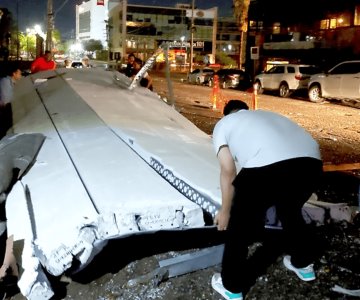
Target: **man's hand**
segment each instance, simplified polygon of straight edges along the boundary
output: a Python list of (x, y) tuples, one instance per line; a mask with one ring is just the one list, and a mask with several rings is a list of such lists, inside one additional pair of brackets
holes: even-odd
[(227, 210), (220, 209), (216, 215), (214, 219), (214, 224), (217, 225), (217, 229), (220, 231), (227, 230), (227, 228), (230, 216), (230, 212), (226, 211)]

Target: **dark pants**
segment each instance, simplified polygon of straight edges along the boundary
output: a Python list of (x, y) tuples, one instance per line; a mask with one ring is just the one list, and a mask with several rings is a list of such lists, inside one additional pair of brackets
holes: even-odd
[[(277, 243), (273, 240), (264, 240), (266, 211), (270, 207), (275, 205), (278, 219), (282, 222), (285, 250), (291, 257), (291, 261), (295, 267), (304, 267), (312, 263), (319, 251), (316, 245), (316, 239), (313, 232), (305, 222), (302, 216), (302, 207), (316, 189), (322, 176), (322, 161), (311, 158), (296, 158), (257, 168), (242, 169), (234, 180), (235, 192), (231, 214), (226, 235), (225, 247), (222, 264), (222, 277), (225, 288), (235, 293), (241, 292), (246, 293), (260, 275), (264, 273), (275, 252), (273, 251)], [(262, 241), (263, 245), (257, 249), (253, 255), (248, 258), (248, 246), (256, 241)]]
[(12, 127), (13, 123), (12, 112), (12, 108), (11, 103), (8, 103), (4, 106), (0, 107), (0, 139), (5, 136), (9, 128), (10, 129)]

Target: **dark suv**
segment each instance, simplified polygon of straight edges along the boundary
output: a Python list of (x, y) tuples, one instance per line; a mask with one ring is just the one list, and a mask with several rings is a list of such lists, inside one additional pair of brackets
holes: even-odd
[[(245, 90), (251, 87), (252, 87), (252, 83), (251, 76), (246, 72), (242, 70), (238, 69), (221, 69), (214, 74), (219, 76), (218, 77), (219, 81), (219, 86), (222, 88), (235, 88), (243, 90)], [(213, 86), (213, 82), (214, 78), (212, 75), (209, 81), (209, 86)]]

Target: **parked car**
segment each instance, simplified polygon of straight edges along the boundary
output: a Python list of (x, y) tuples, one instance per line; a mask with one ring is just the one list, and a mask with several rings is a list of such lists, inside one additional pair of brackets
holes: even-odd
[[(216, 74), (218, 76), (219, 82), (219, 86), (224, 89), (229, 88), (237, 88), (242, 90), (246, 90), (252, 86), (252, 80), (250, 75), (246, 72), (242, 70), (238, 69), (222, 69), (217, 71), (214, 75)], [(214, 76), (210, 76), (212, 77), (209, 80), (209, 87), (213, 86), (214, 82)]]
[(254, 79), (254, 83), (258, 85), (258, 93), (260, 94), (266, 91), (278, 91), (280, 97), (288, 97), (292, 92), (300, 90), (306, 90), (308, 87), (308, 83), (311, 75), (321, 72), (319, 68), (313, 65), (297, 64), (285, 64), (275, 66), (268, 70), (257, 75)]
[(71, 65), (72, 68), (83, 68), (83, 65), (81, 61), (73, 61)]
[(187, 79), (189, 83), (200, 84), (208, 84), (208, 81), (211, 75), (214, 74), (215, 71), (213, 69), (209, 68), (204, 68), (202, 69), (198, 68), (189, 73)]
[(354, 60), (352, 61), (345, 61), (336, 65), (328, 71), (311, 76), (308, 86), (308, 95), (311, 102), (321, 102), (325, 99), (336, 99), (341, 100), (344, 102), (351, 100), (360, 101), (360, 60)]

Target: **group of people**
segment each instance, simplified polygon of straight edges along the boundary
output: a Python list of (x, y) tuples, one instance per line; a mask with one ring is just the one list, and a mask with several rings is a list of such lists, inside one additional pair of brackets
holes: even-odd
[[(6, 77), (0, 78), (0, 139), (5, 136), (9, 128), (11, 128), (13, 123), (12, 114), (12, 102), (14, 91), (14, 87), (16, 83), (22, 76), (22, 72), (17, 64), (13, 64), (9, 62), (6, 68)], [(44, 54), (33, 61), (30, 68), (32, 73), (36, 73), (42, 71), (48, 70), (52, 70), (56, 68), (56, 64), (52, 57), (52, 52), (47, 50)]]
[[(143, 64), (142, 60), (138, 58), (132, 53), (128, 55), (128, 59), (127, 66), (124, 72), (127, 77), (134, 79), (136, 75), (140, 70), (142, 68)], [(145, 72), (142, 79), (140, 81), (140, 85), (149, 89), (153, 91), (152, 79), (148, 72)]]
[[(81, 65), (80, 63), (79, 66), (75, 66), (75, 68), (90, 68), (93, 66), (90, 63), (89, 57), (88, 56), (84, 56), (81, 61)], [(68, 56), (64, 61), (64, 67), (67, 68), (73, 68), (73, 62)]]

